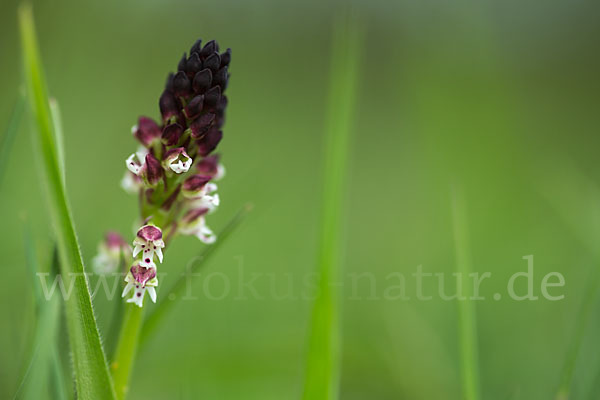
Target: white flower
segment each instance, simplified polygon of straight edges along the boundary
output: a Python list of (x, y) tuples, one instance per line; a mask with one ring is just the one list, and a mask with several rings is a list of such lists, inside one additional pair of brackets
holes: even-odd
[(215, 193), (218, 189), (216, 184), (211, 182), (205, 185), (201, 192), (199, 196), (193, 199), (192, 204), (192, 208), (204, 208), (208, 209), (209, 213), (214, 212), (216, 208), (220, 205), (220, 198), (218, 193)]
[(162, 239), (162, 231), (157, 227), (153, 225), (145, 225), (138, 230), (137, 235), (133, 242), (134, 247), (133, 252), (133, 257), (135, 257), (141, 252), (143, 252), (142, 261), (145, 265), (149, 265), (153, 260), (153, 256), (156, 254), (161, 264), (163, 260), (163, 255), (162, 250), (165, 246), (164, 242)]
[(217, 171), (213, 179), (216, 181), (220, 180), (225, 176), (226, 172), (226, 170), (223, 164), (221, 163), (220, 162), (217, 166)]
[(139, 190), (142, 186), (142, 181), (138, 176), (134, 174), (129, 171), (125, 171), (125, 173), (121, 181), (121, 186), (124, 190), (126, 192), (130, 194), (138, 194)]
[(132, 297), (126, 301), (129, 303), (133, 303), (141, 307), (143, 306), (143, 301), (146, 290), (149, 294), (152, 302), (156, 303), (156, 292), (155, 288), (158, 284), (158, 281), (156, 277), (156, 267), (145, 267), (138, 264), (131, 267), (130, 271), (125, 278), (126, 285), (122, 293), (122, 297), (126, 296), (128, 292), (134, 289)]
[(210, 211), (206, 208), (190, 210), (184, 217), (183, 222), (179, 229), (182, 234), (187, 235), (193, 235), (206, 244), (211, 244), (215, 242), (217, 238), (213, 231), (206, 225), (205, 215)]
[(164, 158), (166, 166), (171, 169), (174, 173), (180, 174), (188, 171), (192, 164), (192, 160), (186, 152), (184, 147), (172, 149), (166, 152)]
[(137, 152), (130, 155), (126, 160), (126, 165), (129, 170), (135, 175), (139, 175), (145, 163), (145, 158), (148, 153), (147, 149), (143, 147), (139, 147)]
[(191, 204), (191, 208), (195, 209), (202, 208), (206, 208), (209, 212), (213, 212), (220, 204), (220, 197), (216, 192), (218, 188), (216, 184), (209, 181), (210, 177), (207, 176), (195, 175), (186, 180), (184, 183), (182, 192), (184, 197), (192, 200)]

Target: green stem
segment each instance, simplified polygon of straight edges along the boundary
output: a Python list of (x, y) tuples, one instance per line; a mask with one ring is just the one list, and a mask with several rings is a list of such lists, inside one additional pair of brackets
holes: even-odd
[(111, 364), (111, 368), (117, 399), (121, 400), (125, 399), (129, 388), (128, 384), (137, 351), (139, 337), (143, 318), (143, 309), (132, 304), (126, 306), (123, 322), (115, 355)]
[(466, 400), (477, 400), (481, 399), (480, 392), (478, 357), (478, 342), (475, 305), (471, 299), (473, 295), (472, 287), (469, 283), (469, 275), (471, 271), (471, 264), (467, 223), (466, 207), (462, 191), (456, 186), (453, 191), (452, 202), (452, 213), (457, 269), (460, 274), (461, 280), (461, 286), (465, 299), (458, 301), (458, 308), (460, 356), (460, 367), (462, 382), (462, 398)]

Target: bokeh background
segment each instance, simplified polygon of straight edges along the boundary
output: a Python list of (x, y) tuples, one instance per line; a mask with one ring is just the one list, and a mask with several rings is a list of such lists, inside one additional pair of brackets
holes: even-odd
[[(553, 399), (581, 318), (587, 319), (572, 387), (573, 399), (594, 399), (600, 397), (599, 301), (592, 295), (590, 314), (582, 313), (586, 293), (593, 292), (600, 257), (599, 78), (600, 3), (592, 1), (369, 1), (353, 3), (366, 29), (353, 130), (344, 229), (342, 399), (461, 399), (456, 301), (416, 301), (410, 276), (420, 264), (426, 272), (449, 274), (456, 269), (451, 212), (451, 184), (465, 191), (473, 270), (493, 273), (481, 288), (486, 300), (477, 302), (477, 330), (483, 399)], [(220, 271), (232, 280), (232, 292), (219, 302), (205, 298), (202, 277), (193, 285), (197, 300), (181, 301), (137, 359), (130, 398), (219, 399), (295, 399), (300, 395), (311, 301), (297, 298), (305, 275), (315, 270), (320, 195), (320, 170), (327, 98), (332, 20), (350, 3), (314, 1), (87, 1), (33, 1), (49, 90), (60, 102), (65, 132), (68, 191), (85, 261), (89, 263), (105, 230), (114, 229), (131, 236), (137, 203), (119, 188), (126, 157), (137, 147), (129, 131), (139, 115), (158, 116), (158, 99), (166, 76), (197, 38), (214, 39), (233, 50), (227, 121), (220, 150), (229, 175), (220, 185), (222, 205), (209, 224), (218, 231), (245, 202), (254, 203), (254, 211), (205, 268), (205, 273)], [(12, 398), (24, 373), (35, 322), (31, 279), (25, 267), (24, 230), (30, 224), (40, 260), (47, 263), (53, 240), (32, 144), (31, 125), (23, 119), (0, 190), (0, 398)], [(0, 126), (6, 126), (21, 83), (19, 41), (16, 17), (18, 0), (0, 2)], [(552, 270), (564, 274), (566, 285), (552, 292), (565, 295), (564, 301), (513, 301), (506, 296), (506, 283), (513, 273), (526, 270), (525, 255), (534, 255), (536, 296), (543, 276)], [(170, 273), (161, 284), (168, 285), (203, 246), (193, 238), (177, 239), (162, 270)], [(409, 301), (383, 299), (389, 273), (405, 273)], [(240, 270), (246, 279), (260, 273), (255, 285), (260, 298), (235, 299)], [(102, 332), (111, 322), (112, 305), (100, 295), (93, 301)], [(366, 272), (375, 277), (376, 293), (371, 297), (371, 281), (363, 278), (354, 289), (349, 274)], [(426, 284), (425, 292), (437, 293), (437, 280)], [(272, 287), (283, 295), (293, 290), (292, 298), (276, 299)], [(219, 278), (210, 287), (219, 294)], [(494, 292), (505, 295), (498, 301), (491, 299)]]

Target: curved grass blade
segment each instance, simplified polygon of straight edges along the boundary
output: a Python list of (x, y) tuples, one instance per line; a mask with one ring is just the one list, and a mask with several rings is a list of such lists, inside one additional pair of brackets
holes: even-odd
[[(572, 160), (563, 159), (557, 164), (554, 159), (546, 165), (540, 175), (547, 178), (538, 180), (540, 193), (597, 261), (600, 257), (600, 251), (597, 245), (598, 229), (598, 221), (600, 198), (600, 189), (597, 183), (576, 167)], [(570, 397), (578, 360), (582, 351), (584, 337), (591, 319), (595, 316), (594, 305), (600, 289), (600, 275), (595, 266), (590, 273), (585, 293), (577, 312), (577, 317), (574, 322), (573, 335), (565, 358), (555, 400), (564, 400)], [(580, 221), (587, 221), (583, 225)], [(560, 165), (560, 170), (555, 166)]]
[[(48, 301), (44, 301), (44, 297), (38, 277), (38, 272), (43, 272), (39, 265), (30, 228), (26, 225), (24, 236), (26, 251), (26, 263), (31, 276), (36, 307), (36, 325), (34, 339), (32, 345), (33, 350), (30, 362), (14, 398), (35, 399), (43, 398), (43, 393), (47, 392), (47, 382), (52, 382), (54, 390), (53, 397), (58, 400), (68, 400), (63, 370), (57, 350), (57, 335), (60, 322), (60, 299), (55, 296)], [(55, 248), (50, 259), (52, 264), (49, 270), (53, 278), (59, 271)]]
[(66, 287), (73, 287), (71, 295), (65, 297), (65, 310), (73, 363), (77, 396), (82, 399), (111, 399), (115, 397), (112, 381), (109, 374), (91, 302), (91, 298), (77, 239), (63, 183), (57, 149), (55, 128), (52, 118), (35, 33), (32, 11), (30, 6), (20, 6), (19, 16), (25, 77), (27, 82), (27, 92), (31, 108), (37, 125), (36, 140), (42, 161), (48, 194), (50, 214), (56, 235), (60, 261), (61, 275)]
[(567, 353), (561, 376), (559, 388), (556, 395), (556, 400), (566, 400), (570, 398), (572, 384), (578, 359), (581, 349), (585, 332), (593, 310), (595, 301), (598, 294), (598, 289), (599, 277), (597, 272), (593, 270), (593, 276), (592, 276), (584, 297), (578, 311), (573, 338)]
[(19, 95), (17, 99), (14, 107), (7, 127), (0, 144), (0, 186), (4, 177), (6, 166), (7, 165), (11, 149), (18, 131), (19, 124), (24, 110), (25, 98), (23, 91), (19, 91)]
[[(157, 327), (167, 314), (176, 301), (168, 300), (172, 298), (178, 299), (182, 297), (186, 289), (187, 281), (187, 276), (181, 276), (167, 292), (164, 296), (161, 292), (162, 300), (152, 309), (147, 317), (144, 321), (144, 327), (141, 336), (140, 341), (143, 345), (155, 331)], [(192, 273), (197, 272), (198, 269), (206, 265), (209, 259), (235, 230), (245, 218), (252, 209), (252, 205), (247, 205), (237, 212), (237, 213), (217, 235), (219, 239), (214, 244), (205, 247), (204, 251), (200, 254), (199, 259), (203, 262), (192, 263)]]
[(332, 43), (328, 117), (325, 135), (322, 206), (318, 263), (318, 272), (320, 276), (319, 294), (313, 306), (306, 362), (306, 372), (304, 386), (304, 400), (338, 399), (339, 364), (340, 348), (338, 291), (335, 286), (340, 268), (342, 210), (352, 117), (356, 101), (359, 60), (363, 36), (354, 18), (346, 16), (335, 23)]
[(467, 223), (466, 208), (462, 192), (455, 187), (452, 194), (452, 215), (457, 268), (462, 280), (461, 288), (466, 299), (458, 302), (460, 358), (460, 367), (462, 382), (462, 398), (466, 400), (480, 400), (480, 386), (478, 360), (478, 347), (475, 304), (471, 299), (473, 295), (473, 289), (469, 279), (471, 268)]
[(54, 126), (55, 140), (57, 147), (57, 153), (59, 165), (62, 175), (63, 184), (65, 184), (65, 167), (64, 144), (64, 137), (62, 125), (62, 121), (59, 104), (55, 98), (49, 99), (49, 103), (53, 126)]

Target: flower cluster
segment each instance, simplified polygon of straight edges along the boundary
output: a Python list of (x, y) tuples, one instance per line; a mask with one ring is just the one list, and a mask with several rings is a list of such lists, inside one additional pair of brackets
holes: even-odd
[(127, 170), (120, 184), (126, 191), (139, 196), (142, 226), (138, 231), (134, 242), (133, 257), (141, 255), (133, 264), (126, 277), (127, 284), (123, 296), (135, 287), (134, 295), (129, 301), (141, 306), (146, 289), (154, 302), (156, 298), (155, 287), (157, 283), (154, 256), (162, 263), (164, 246), (177, 234), (192, 235), (207, 244), (215, 243), (216, 236), (206, 223), (206, 216), (215, 211), (220, 202), (216, 183), (225, 173), (219, 157), (214, 151), (221, 140), (227, 102), (225, 94), (229, 77), (228, 69), (231, 58), (231, 49), (221, 52), (216, 41), (210, 41), (203, 46), (199, 39), (191, 48), (189, 56), (185, 53), (179, 62), (176, 73), (169, 74), (165, 88), (159, 99), (160, 122), (148, 117), (140, 117), (131, 131), (140, 144), (138, 150), (125, 159)]

